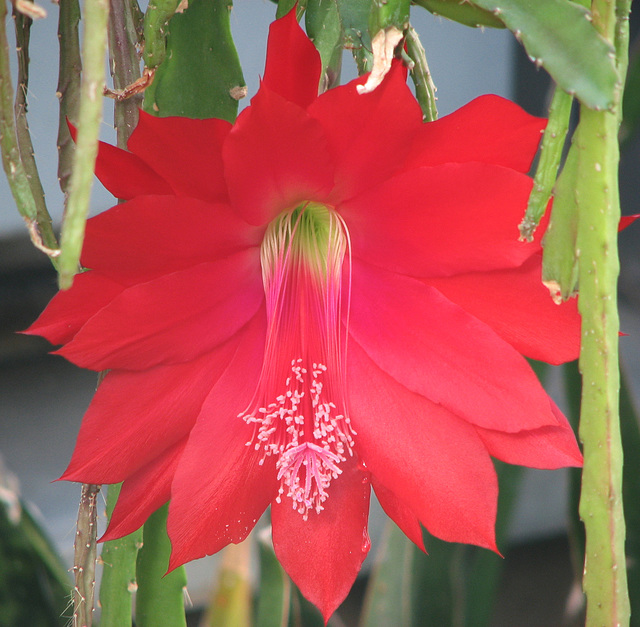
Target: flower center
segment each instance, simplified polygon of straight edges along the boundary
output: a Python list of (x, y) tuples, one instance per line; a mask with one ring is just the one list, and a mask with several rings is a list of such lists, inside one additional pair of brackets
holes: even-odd
[(314, 203), (305, 203), (295, 209), (282, 213), (268, 226), (261, 248), (262, 273), (267, 305), (268, 327), (262, 372), (254, 397), (247, 410), (239, 415), (249, 424), (255, 424), (254, 437), (247, 444), (263, 451), (262, 464), (267, 456), (275, 456), (280, 486), (277, 502), (281, 502), (283, 494), (292, 500), (292, 506), (307, 520), (311, 508), (319, 513), (323, 508), (331, 481), (341, 474), (340, 464), (353, 454), (353, 430), (346, 412), (345, 377), (346, 331), (341, 323), (344, 308), (348, 311), (349, 304), (342, 299), (342, 275), (344, 258), (349, 251), (349, 235), (342, 219), (328, 207)]

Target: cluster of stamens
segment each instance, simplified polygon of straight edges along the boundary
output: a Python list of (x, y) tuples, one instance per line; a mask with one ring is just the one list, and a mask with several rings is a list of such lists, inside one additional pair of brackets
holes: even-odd
[(312, 363), (311, 373), (303, 364), (303, 360), (299, 358), (291, 361), (291, 372), (285, 382), (286, 391), (276, 397), (274, 401), (252, 413), (243, 412), (239, 415), (249, 424), (256, 424), (257, 431), (252, 441), (247, 444), (264, 453), (260, 463), (264, 463), (265, 458), (272, 455), (277, 456), (276, 466), (281, 483), (276, 501), (280, 503), (283, 494), (292, 499), (292, 505), (306, 520), (310, 509), (320, 512), (328, 496), (327, 489), (332, 481), (342, 473), (339, 464), (353, 454), (353, 433), (348, 416), (338, 412), (335, 404), (325, 398), (322, 378), (328, 368), (322, 363)]
[(322, 512), (330, 484), (342, 473), (340, 466), (353, 452), (353, 433), (346, 410), (344, 371), (346, 331), (342, 318), (348, 318), (348, 303), (342, 303), (342, 263), (349, 248), (349, 236), (342, 219), (332, 210), (322, 205), (307, 203), (283, 213), (269, 225), (261, 249), (261, 261), (268, 316), (268, 326), (262, 374), (253, 401), (239, 417), (256, 428), (249, 445), (262, 452), (261, 465), (270, 456), (275, 457), (279, 491), (276, 501), (281, 503), (283, 496), (291, 499), (293, 508), (306, 520), (311, 510)]

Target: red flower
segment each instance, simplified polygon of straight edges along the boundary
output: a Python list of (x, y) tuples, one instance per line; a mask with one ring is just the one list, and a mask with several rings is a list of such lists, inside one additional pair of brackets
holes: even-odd
[(541, 469), (581, 464), (581, 456), (569, 425), (539, 384), (523, 356), (558, 364), (578, 357), (579, 319), (574, 302), (555, 306), (540, 281), (541, 244), (518, 242), (518, 227), (531, 186), (527, 173), (545, 123), (497, 96), (482, 97), (442, 120), (424, 125), (399, 63), (372, 94), (357, 95), (356, 81), (316, 97), (321, 61), (291, 14), (271, 25), (265, 74), (260, 90), (233, 126), (222, 120), (160, 119), (143, 114), (126, 151), (101, 145), (97, 174), (115, 196), (128, 200), (88, 222), (82, 264), (91, 270), (77, 276), (72, 290), (58, 294), (29, 331), (64, 346), (57, 352), (81, 367), (109, 371), (86, 414), (65, 479), (98, 484), (125, 482), (105, 539), (119, 537), (138, 528), (155, 509), (170, 500), (168, 531), (173, 545), (170, 568), (243, 540), (270, 504), (276, 554), (301, 591), (329, 617), (347, 593), (368, 550), (367, 521), (371, 484), (388, 515), (421, 547), (420, 523), (442, 539), (493, 548), (498, 487), (491, 457)]

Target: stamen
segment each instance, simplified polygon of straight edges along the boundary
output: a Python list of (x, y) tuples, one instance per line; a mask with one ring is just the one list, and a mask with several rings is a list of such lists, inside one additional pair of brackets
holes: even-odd
[(346, 412), (345, 361), (346, 330), (342, 323), (343, 318), (348, 320), (348, 311), (342, 311), (342, 271), (345, 254), (349, 249), (348, 232), (340, 217), (325, 206), (308, 203), (278, 217), (268, 228), (261, 249), (262, 268), (268, 315), (268, 330), (261, 378), (253, 400), (248, 409), (239, 415), (249, 424), (255, 424), (254, 437), (246, 444), (264, 452), (260, 464), (269, 456), (275, 456), (280, 487), (276, 502), (281, 502), (283, 494), (292, 500), (292, 507), (307, 519), (311, 509), (319, 513), (328, 497), (331, 482), (341, 474), (340, 464), (353, 454), (353, 430)]

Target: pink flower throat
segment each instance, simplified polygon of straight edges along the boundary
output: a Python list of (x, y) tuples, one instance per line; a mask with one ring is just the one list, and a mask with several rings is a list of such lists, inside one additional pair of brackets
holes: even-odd
[(246, 411), (239, 415), (249, 424), (255, 424), (254, 437), (246, 444), (263, 451), (262, 464), (267, 456), (274, 455), (280, 483), (277, 501), (281, 502), (282, 494), (292, 499), (292, 506), (307, 520), (310, 510), (322, 511), (331, 481), (341, 474), (340, 464), (353, 454), (353, 432), (346, 410), (345, 377), (346, 331), (341, 321), (348, 318), (349, 303), (342, 299), (342, 274), (345, 256), (349, 251), (349, 236), (343, 221), (334, 211), (321, 204), (306, 203), (293, 210), (282, 213), (268, 226), (261, 248), (261, 263), (267, 308), (268, 326), (262, 372), (253, 400)]

